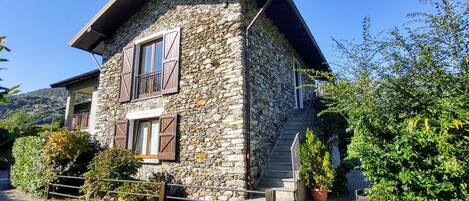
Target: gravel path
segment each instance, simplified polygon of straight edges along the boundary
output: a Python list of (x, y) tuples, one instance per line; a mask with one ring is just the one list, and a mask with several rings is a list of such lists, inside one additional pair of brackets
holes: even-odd
[(3, 201), (39, 201), (36, 199), (34, 199), (30, 197), (23, 193), (16, 190), (4, 190), (0, 191), (0, 200)]

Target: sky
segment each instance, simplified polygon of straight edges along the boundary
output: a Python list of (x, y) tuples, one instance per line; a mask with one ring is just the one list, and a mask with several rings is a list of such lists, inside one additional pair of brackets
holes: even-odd
[[(6, 45), (13, 51), (0, 53), (0, 58), (7, 58), (10, 62), (0, 63), (0, 68), (8, 68), (0, 71), (0, 76), (4, 81), (0, 81), (0, 86), (8, 87), (19, 84), (22, 92), (27, 92), (43, 88), (48, 88), (50, 84), (97, 68), (90, 54), (84, 51), (70, 47), (68, 43), (73, 37), (103, 6), (108, 0), (32, 0), (28, 1), (6, 0), (0, 0), (0, 36), (7, 36)], [(370, 17), (372, 21), (372, 30), (378, 31), (400, 25), (407, 21), (406, 14), (418, 11), (428, 11), (430, 7), (417, 0), (294, 0), (328, 62), (334, 61), (335, 51), (332, 38), (350, 40), (359, 40), (362, 32), (362, 24), (364, 17)]]

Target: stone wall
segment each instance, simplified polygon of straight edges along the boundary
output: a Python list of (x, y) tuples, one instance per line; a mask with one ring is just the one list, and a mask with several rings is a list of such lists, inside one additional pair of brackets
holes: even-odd
[[(280, 134), (281, 123), (286, 121), (288, 113), (295, 109), (295, 95), (294, 70), (293, 62), (295, 58), (304, 67), (304, 63), (282, 33), (277, 28), (267, 17), (261, 16), (251, 30), (250, 35), (249, 63), (251, 67), (250, 77), (251, 91), (251, 141), (250, 145), (251, 161), (251, 175), (255, 184), (261, 176), (263, 167), (267, 164), (271, 151)], [(250, 12), (245, 17), (245, 23), (249, 23), (255, 13), (259, 9), (254, 9), (252, 4), (244, 2), (242, 5)]]
[[(100, 77), (99, 96), (96, 123), (95, 121), (96, 138), (106, 146), (112, 143), (116, 121), (125, 117), (127, 113), (149, 109), (164, 108), (165, 113), (175, 113), (179, 115), (178, 149), (176, 162), (163, 162), (159, 164), (145, 164), (138, 174), (144, 178), (150, 177), (153, 172), (169, 171), (179, 181), (185, 184), (215, 186), (228, 186), (238, 188), (246, 188), (246, 164), (245, 160), (246, 142), (244, 138), (243, 127), (244, 122), (243, 113), (244, 98), (243, 87), (242, 51), (243, 41), (241, 22), (242, 12), (238, 0), (208, 0), (204, 1), (182, 0), (152, 0), (120, 28), (113, 37), (105, 42), (104, 62)], [(122, 48), (128, 44), (157, 32), (177, 27), (181, 28), (180, 86), (177, 94), (135, 101), (122, 104), (118, 103), (119, 83), (119, 75), (122, 59)], [(189, 190), (190, 197), (226, 200), (235, 196), (230, 192), (221, 192)]]

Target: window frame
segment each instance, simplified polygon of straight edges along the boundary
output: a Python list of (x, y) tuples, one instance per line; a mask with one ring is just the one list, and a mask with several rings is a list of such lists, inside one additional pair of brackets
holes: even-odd
[[(155, 72), (155, 65), (156, 57), (155, 59), (156, 53), (156, 44), (160, 41), (164, 48), (164, 42), (163, 37), (159, 37), (155, 39), (141, 44), (140, 43), (139, 53), (138, 64), (137, 75), (143, 75), (153, 73)], [(150, 72), (142, 74), (142, 72), (144, 69), (143, 62), (146, 55), (144, 54), (143, 53), (143, 52), (147, 46), (151, 46), (151, 51), (150, 68)], [(164, 49), (162, 49), (161, 60), (161, 70), (159, 71), (162, 71), (163, 65), (163, 61), (164, 55), (163, 53)]]
[[(158, 97), (162, 96), (161, 89), (152, 94), (147, 96), (139, 97), (139, 89), (137, 77), (141, 76), (146, 74), (140, 74), (141, 70), (141, 66), (143, 55), (142, 56), (143, 47), (147, 45), (152, 43), (156, 44), (156, 41), (161, 41), (163, 47), (162, 50), (162, 60), (161, 75), (163, 72), (164, 64), (164, 35), (169, 31), (162, 31), (151, 35), (135, 41), (135, 46), (136, 50), (134, 62), (134, 75), (132, 79), (132, 100), (135, 101), (141, 100)], [(156, 45), (152, 45), (151, 64), (151, 68), (154, 73), (154, 66)]]
[[(147, 159), (158, 159), (158, 149), (156, 155), (151, 155), (151, 143), (152, 137), (151, 139), (152, 131), (152, 122), (155, 121), (158, 123), (157, 131), (158, 130), (157, 138), (160, 138), (159, 137), (159, 118), (157, 117), (151, 117), (153, 118), (149, 118), (139, 119), (133, 120), (133, 124), (134, 124), (132, 132), (132, 136), (131, 140), (129, 137), (129, 142), (127, 148), (135, 152), (136, 146), (137, 137), (139, 133), (140, 129), (140, 123), (145, 122), (147, 123), (147, 139), (145, 143), (144, 143), (146, 147), (146, 153), (144, 154), (139, 154), (141, 155), (136, 154), (134, 155), (138, 158)], [(159, 139), (156, 148), (159, 149)]]
[(295, 58), (292, 59), (293, 71), (293, 77), (294, 89), (294, 93), (295, 109), (300, 109), (304, 108), (304, 94), (303, 87), (300, 87), (304, 84), (303, 83), (302, 75), (298, 70), (302, 69), (300, 67), (301, 65), (299, 61)]

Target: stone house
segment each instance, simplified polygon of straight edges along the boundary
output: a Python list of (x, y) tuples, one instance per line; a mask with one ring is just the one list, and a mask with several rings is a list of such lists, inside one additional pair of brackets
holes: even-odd
[[(105, 6), (70, 42), (71, 46), (96, 54), (102, 55), (103, 61), (92, 99), (93, 111), (92, 134), (103, 146), (134, 150), (136, 154), (145, 161), (139, 173), (140, 177), (147, 178), (156, 172), (168, 172), (183, 184), (265, 190), (271, 188), (285, 190), (285, 200), (293, 199), (293, 178), (290, 149), (294, 136), (312, 123), (309, 104), (314, 97), (313, 91), (299, 87), (308, 80), (296, 69), (307, 68), (330, 70), (328, 65), (313, 37), (292, 0), (110, 0)], [(188, 194), (192, 197), (219, 200), (244, 199), (230, 192), (219, 192), (191, 189)]]

